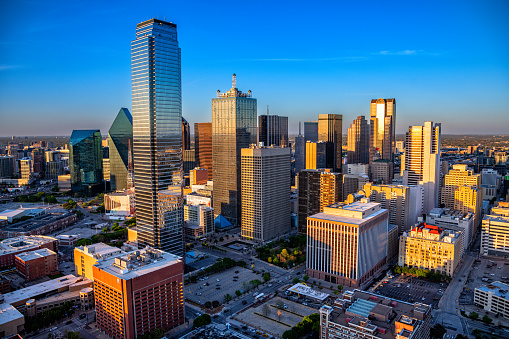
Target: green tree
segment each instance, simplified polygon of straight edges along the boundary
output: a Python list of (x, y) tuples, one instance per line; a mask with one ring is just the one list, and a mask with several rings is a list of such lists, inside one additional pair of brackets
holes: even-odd
[(58, 185), (56, 185), (52, 187), (51, 191), (54, 192), (58, 192), (59, 190), (59, 189)]
[(207, 308), (211, 308), (212, 307), (212, 303), (209, 301), (208, 301), (204, 303), (204, 306)]
[(437, 324), (432, 328), (430, 330), (430, 334), (431, 338), (442, 339), (444, 335), (447, 331), (441, 324)]
[(224, 297), (225, 302), (228, 302), (232, 300), (232, 296), (230, 294), (226, 294)]
[(307, 282), (309, 278), (309, 276), (308, 275), (304, 275), (303, 278), (304, 281)]
[(482, 319), (482, 321), (486, 323), (487, 324), (491, 324), (493, 321), (494, 320), (487, 315), (484, 315)]
[(215, 300), (212, 302), (212, 307), (215, 308), (219, 306), (220, 305), (219, 301)]
[(55, 204), (57, 203), (57, 199), (52, 195), (50, 195), (45, 197), (44, 202), (48, 203)]
[(475, 320), (479, 318), (479, 314), (475, 312), (470, 312), (469, 315), (470, 318)]
[(90, 239), (89, 239), (83, 238), (85, 239), (79, 239), (77, 242), (77, 246), (83, 246), (92, 245), (93, 243), (94, 242)]
[(266, 272), (268, 273), (264, 273), (263, 275), (263, 278), (264, 282), (268, 282), (270, 279), (270, 273)]
[(203, 314), (196, 318), (193, 323), (193, 328), (198, 328), (207, 325), (211, 323), (211, 319), (210, 315), (206, 314)]
[(240, 290), (236, 290), (235, 293), (237, 296), (241, 296), (241, 294), (242, 294)]
[(293, 279), (293, 283), (296, 284), (300, 282), (300, 279), (296, 277)]

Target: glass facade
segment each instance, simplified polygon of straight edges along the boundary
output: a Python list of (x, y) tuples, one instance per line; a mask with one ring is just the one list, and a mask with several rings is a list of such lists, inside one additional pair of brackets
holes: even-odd
[(213, 208), (216, 217), (220, 214), (234, 225), (240, 225), (241, 215), (240, 211), (241, 201), (241, 149), (257, 142), (257, 100), (251, 97), (251, 92), (243, 93), (236, 88), (235, 74), (232, 87), (227, 93), (218, 93), (218, 97), (212, 100), (212, 143), (214, 190)]
[(195, 147), (195, 154), (196, 166), (204, 168), (208, 170), (208, 180), (213, 180), (212, 159), (212, 123), (194, 123)]
[(380, 99), (371, 99), (370, 128), (370, 164), (373, 160), (374, 156), (379, 155), (381, 159), (385, 159), (392, 162), (395, 149), (395, 130), (396, 108), (396, 104), (395, 99)]
[(133, 133), (133, 124), (131, 114), (127, 108), (121, 108), (108, 133), (109, 142), (110, 180), (111, 190), (119, 190), (127, 188), (128, 167), (129, 153), (129, 143), (132, 143)]
[(260, 115), (259, 118), (259, 136), (258, 141), (264, 143), (264, 146), (271, 146), (271, 145), (284, 147), (288, 146), (288, 117), (279, 116), (275, 115)]
[(135, 187), (138, 240), (142, 246), (149, 245), (177, 255), (183, 255), (183, 242), (175, 242), (174, 239), (183, 239), (183, 219), (178, 220), (179, 224), (168, 227), (164, 227), (167, 218), (159, 213), (159, 191), (170, 189), (182, 190), (183, 175), (182, 170), (182, 112), (181, 89), (181, 52), (178, 45), (176, 24), (156, 19), (151, 19), (137, 25), (136, 38), (131, 45), (132, 99), (133, 119), (133, 157), (136, 182)]
[(103, 161), (102, 138), (99, 130), (73, 130), (69, 143), (70, 147), (69, 152), (69, 163), (71, 178), (71, 187), (74, 192), (83, 191), (88, 194), (94, 194), (99, 191), (103, 190)]
[(341, 172), (342, 164), (342, 115), (334, 114), (319, 114), (318, 125), (318, 137), (319, 141), (326, 142), (326, 168), (330, 168), (335, 172)]

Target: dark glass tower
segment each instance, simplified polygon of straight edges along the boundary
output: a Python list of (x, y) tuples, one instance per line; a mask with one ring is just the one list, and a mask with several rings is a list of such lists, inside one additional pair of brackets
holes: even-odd
[(119, 190), (127, 188), (128, 167), (129, 154), (129, 143), (132, 143), (133, 133), (133, 124), (131, 114), (127, 108), (121, 108), (109, 130), (108, 136), (109, 140), (110, 177), (111, 190)]
[(141, 246), (148, 245), (178, 255), (183, 255), (183, 213), (182, 184), (183, 180), (182, 167), (182, 115), (181, 86), (181, 54), (177, 38), (177, 28), (175, 24), (156, 19), (151, 19), (137, 25), (136, 38), (131, 45), (132, 96), (133, 122), (133, 154), (135, 178), (135, 188), (138, 240)]
[(271, 145), (284, 147), (288, 146), (288, 117), (286, 117), (275, 115), (260, 115), (259, 118), (259, 137), (258, 141), (264, 143), (264, 146), (271, 146)]
[(189, 150), (191, 149), (190, 138), (190, 126), (186, 119), (182, 117), (182, 146), (183, 150)]
[(349, 164), (355, 164), (359, 163), (364, 164), (369, 164), (369, 142), (370, 134), (369, 125), (366, 120), (364, 116), (358, 116), (353, 122), (348, 130), (347, 143), (347, 159)]
[(217, 92), (217, 98), (212, 99), (212, 131), (214, 194), (213, 205), (216, 217), (220, 214), (234, 225), (240, 225), (241, 217), (241, 149), (246, 148), (257, 142), (257, 100), (251, 97), (251, 90), (244, 94), (236, 88), (236, 75), (233, 74), (232, 88), (225, 93)]
[(319, 114), (318, 125), (318, 140), (327, 143), (326, 148), (326, 167), (331, 169), (335, 172), (341, 172), (342, 164), (342, 115), (334, 114)]
[(99, 130), (73, 130), (69, 143), (70, 147), (69, 152), (69, 163), (71, 175), (71, 187), (74, 192), (82, 192), (88, 194), (94, 194), (103, 190), (103, 161), (102, 138)]
[(208, 179), (211, 180), (213, 179), (212, 163), (212, 123), (195, 123), (194, 126), (195, 148), (195, 154), (196, 166), (204, 168), (208, 170)]

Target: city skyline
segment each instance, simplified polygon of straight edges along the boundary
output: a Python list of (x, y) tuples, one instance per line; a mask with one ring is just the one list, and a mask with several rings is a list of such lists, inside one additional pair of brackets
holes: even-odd
[[(318, 114), (342, 114), (345, 121), (351, 121), (360, 115), (369, 116), (369, 99), (396, 98), (399, 102), (396, 134), (402, 134), (409, 126), (419, 124), (424, 120), (442, 121), (444, 134), (503, 134), (508, 120), (503, 98), (509, 93), (509, 49), (505, 43), (509, 26), (502, 15), (509, 4), (501, 1), (488, 4), (472, 3), (467, 6), (459, 3), (440, 4), (437, 11), (429, 11), (414, 4), (390, 4), (371, 12), (354, 4), (339, 7), (331, 2), (328, 14), (316, 8), (304, 11), (296, 2), (292, 7), (272, 3), (269, 13), (278, 16), (266, 15), (265, 6), (250, 7), (250, 20), (236, 22), (235, 15), (240, 8), (223, 9), (204, 2), (199, 6), (179, 3), (165, 4), (156, 1), (149, 9), (139, 9), (134, 2), (123, 3), (122, 7), (106, 4), (99, 6), (61, 3), (41, 4), (9, 3), (2, 15), (3, 35), (0, 41), (0, 110), (3, 114), (0, 136), (23, 135), (69, 135), (73, 129), (100, 129), (104, 136), (121, 106), (131, 110), (130, 91), (129, 43), (131, 39), (130, 24), (158, 16), (178, 24), (183, 51), (182, 62), (183, 115), (190, 123), (211, 121), (210, 99), (233, 72), (239, 75), (239, 86), (256, 92), (259, 103), (258, 115), (263, 115), (267, 104), (272, 114), (289, 117), (289, 134), (297, 134), (299, 121), (315, 120)], [(217, 32), (231, 32), (231, 20), (235, 22), (234, 39), (221, 39)], [(380, 26), (374, 18), (390, 15), (392, 19)], [(101, 28), (83, 23), (102, 22)], [(426, 104), (431, 97), (433, 101), (433, 110)], [(28, 126), (25, 121), (38, 121)], [(302, 41), (307, 41), (306, 48), (302, 48)], [(247, 33), (251, 39), (241, 39)], [(203, 50), (215, 50), (205, 55)], [(233, 54), (231, 41), (235, 41)], [(343, 134), (348, 126), (344, 123)]]

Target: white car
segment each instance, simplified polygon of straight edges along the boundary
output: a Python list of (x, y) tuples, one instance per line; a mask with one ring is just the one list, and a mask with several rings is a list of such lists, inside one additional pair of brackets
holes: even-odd
[(217, 278), (217, 280), (216, 278), (217, 282), (221, 281)]

